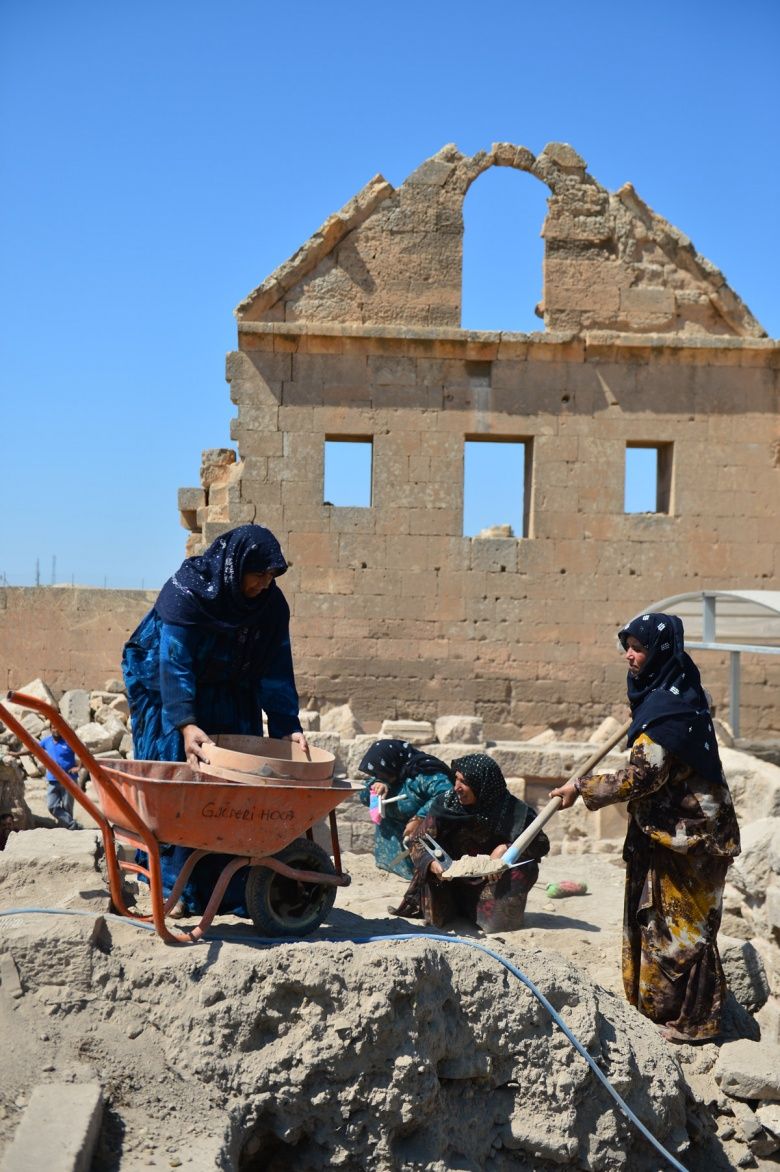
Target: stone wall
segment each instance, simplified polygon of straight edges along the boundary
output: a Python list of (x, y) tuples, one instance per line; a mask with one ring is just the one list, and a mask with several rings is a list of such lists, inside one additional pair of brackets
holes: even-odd
[[(293, 565), (282, 585), (293, 607), (297, 671), (303, 696), (319, 704), (350, 701), (361, 719), (404, 715), (428, 719), (452, 710), (477, 712), (495, 734), (514, 735), (535, 727), (595, 724), (622, 703), (624, 672), (612, 635), (620, 624), (656, 599), (703, 588), (772, 589), (780, 569), (780, 545), (775, 524), (780, 476), (772, 443), (778, 404), (776, 347), (764, 341), (676, 342), (670, 339), (534, 339), (437, 331), (400, 338), (374, 328), (257, 325), (240, 330), (242, 350), (227, 361), (240, 462), (222, 465), (223, 482), (202, 493), (191, 550), (237, 523), (256, 520), (277, 532)], [(491, 539), (462, 537), (464, 439), (525, 439), (530, 453), (528, 538)], [(338, 508), (323, 503), (324, 440), (357, 435), (373, 443), (373, 502), (370, 508)], [(670, 445), (672, 471), (669, 513), (625, 514), (623, 504), (625, 445), (639, 442)], [(776, 659), (743, 657), (743, 734), (777, 734), (780, 675)], [(701, 657), (706, 681), (725, 711), (726, 662), (711, 654)]]
[[(565, 144), (549, 144), (538, 158), (522, 147), (500, 144), (469, 159), (450, 146), (426, 162), (396, 191), (379, 175), (238, 307), (239, 350), (228, 357), (227, 376), (237, 413), (231, 432), (239, 450), (204, 453), (200, 488), (181, 490), (179, 505), (192, 553), (233, 525), (255, 520), (275, 530), (293, 564), (283, 586), (292, 606), (297, 670), (302, 697), (318, 706), (350, 701), (361, 720), (404, 715), (429, 719), (453, 710), (477, 713), (493, 736), (525, 735), (538, 728), (597, 725), (608, 712), (622, 713), (624, 673), (612, 634), (621, 623), (657, 599), (702, 588), (772, 589), (780, 572), (778, 418), (780, 352), (712, 263), (699, 255), (688, 239), (645, 205), (629, 185), (611, 194), (588, 175), (583, 159)], [(462, 202), (470, 183), (491, 165), (512, 165), (538, 176), (551, 190), (545, 227), (544, 333), (524, 334), (461, 331)], [(526, 444), (525, 529), (523, 537), (462, 537), (464, 440), (520, 440)], [(323, 501), (324, 445), (339, 438), (372, 444), (372, 504), (366, 508), (337, 508)], [(743, 734), (760, 736), (780, 733), (780, 664), (743, 656)], [(657, 513), (624, 513), (626, 446), (657, 446), (663, 455), (664, 498)], [(727, 689), (726, 662), (711, 654), (701, 657), (705, 680), (724, 711)]]
[(0, 589), (0, 689), (18, 688), (31, 678), (40, 677), (57, 693), (72, 688), (88, 688), (98, 681), (119, 675), (121, 652), (125, 640), (155, 600), (156, 591), (110, 590), (60, 586)]

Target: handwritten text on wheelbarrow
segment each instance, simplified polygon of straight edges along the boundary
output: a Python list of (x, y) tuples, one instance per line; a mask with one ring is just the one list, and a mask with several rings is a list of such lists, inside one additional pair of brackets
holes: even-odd
[(285, 810), (262, 808), (236, 808), (228, 804), (220, 805), (214, 802), (208, 802), (202, 809), (202, 816), (206, 818), (227, 819), (235, 819), (243, 821), (268, 821), (272, 820), (289, 821), (294, 818), (294, 810)]

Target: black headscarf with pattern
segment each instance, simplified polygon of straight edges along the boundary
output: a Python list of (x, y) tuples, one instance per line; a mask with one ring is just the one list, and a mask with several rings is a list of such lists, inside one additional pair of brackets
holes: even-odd
[(401, 786), (407, 778), (422, 775), (431, 775), (441, 773), (452, 779), (453, 773), (449, 766), (434, 756), (424, 753), (406, 741), (388, 738), (378, 740), (368, 749), (360, 763), (359, 770), (382, 782), (392, 786), (396, 785)]
[(286, 572), (287, 564), (278, 541), (268, 529), (258, 525), (244, 525), (220, 535), (203, 554), (186, 559), (177, 571), (162, 587), (154, 608), (164, 622), (175, 625), (192, 626), (227, 632), (261, 624), (273, 627), (289, 620), (289, 610), (282, 594), (274, 581), (255, 598), (246, 598), (241, 591), (242, 578), (247, 573), (273, 572), (276, 577)]
[(618, 639), (625, 650), (629, 636), (634, 638), (648, 651), (645, 665), (637, 677), (628, 672), (627, 691), (632, 713), (632, 722), (628, 734), (628, 747), (643, 733), (693, 769), (703, 778), (716, 783), (722, 779), (722, 768), (708, 701), (701, 684), (699, 670), (684, 649), (684, 628), (679, 616), (658, 613), (647, 613), (635, 618), (618, 632)]
[(468, 807), (463, 806), (455, 789), (437, 797), (431, 808), (432, 815), (461, 819), (475, 819), (492, 831), (496, 831), (500, 823), (504, 820), (515, 800), (508, 790), (504, 776), (496, 761), (485, 754), (475, 753), (453, 760), (452, 765), (453, 774), (460, 772), (477, 798), (476, 804)]

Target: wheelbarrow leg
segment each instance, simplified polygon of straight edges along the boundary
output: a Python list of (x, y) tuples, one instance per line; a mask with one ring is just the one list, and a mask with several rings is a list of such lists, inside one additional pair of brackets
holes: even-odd
[[(201, 919), (197, 926), (189, 933), (191, 940), (200, 940), (209, 927), (218, 910), (230, 881), (235, 873), (242, 868), (251, 864), (251, 859), (247, 857), (235, 857), (223, 869), (217, 882)], [(200, 855), (208, 853), (204, 851), (196, 853)]]

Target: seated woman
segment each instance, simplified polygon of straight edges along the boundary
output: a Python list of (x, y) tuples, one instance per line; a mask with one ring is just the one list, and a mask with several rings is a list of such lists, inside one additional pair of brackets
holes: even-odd
[(420, 841), (423, 834), (430, 834), (454, 860), (470, 854), (489, 854), (498, 861), (512, 842), (535, 818), (535, 813), (527, 804), (510, 794), (499, 765), (485, 754), (474, 754), (452, 761), (456, 784), (449, 793), (437, 797), (410, 845), (415, 874), (399, 908), (390, 910), (393, 914), (411, 918), (423, 918), (427, 924), (441, 928), (457, 916), (467, 919), (487, 932), (513, 930), (522, 927), (527, 894), (539, 877), (538, 861), (549, 852), (549, 842), (543, 831), (532, 841), (522, 859), (524, 865), (506, 870), (496, 878), (442, 880), (442, 865), (430, 856)]
[(401, 797), (398, 801), (390, 803), (376, 826), (374, 855), (377, 867), (407, 879), (413, 876), (413, 868), (408, 856), (404, 855), (403, 839), (417, 830), (436, 796), (452, 790), (453, 776), (449, 767), (436, 757), (425, 754), (408, 743), (395, 739), (382, 739), (372, 745), (361, 761), (360, 772), (369, 774), (370, 779), (359, 796), (364, 805), (369, 805), (371, 793), (384, 797)]

